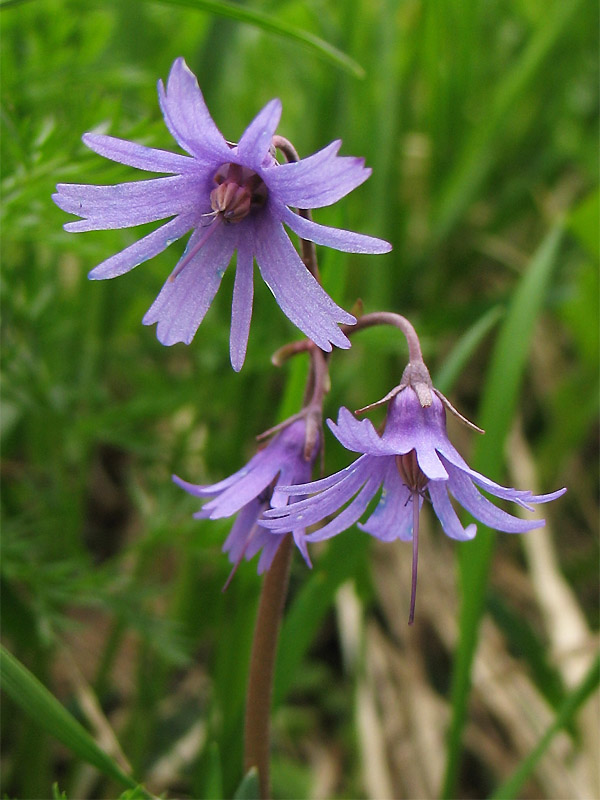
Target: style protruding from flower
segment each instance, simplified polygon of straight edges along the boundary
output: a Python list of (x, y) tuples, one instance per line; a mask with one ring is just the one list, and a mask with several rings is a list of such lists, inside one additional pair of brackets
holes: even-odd
[(157, 323), (157, 337), (163, 344), (190, 343), (211, 304), (233, 255), (237, 251), (230, 338), (230, 358), (235, 371), (241, 368), (245, 359), (253, 302), (253, 264), (255, 258), (262, 276), (286, 316), (324, 351), (350, 345), (337, 323), (353, 324), (355, 318), (337, 305), (324, 291), (302, 261), (284, 229), (284, 224), (303, 239), (350, 253), (386, 253), (392, 248), (385, 240), (321, 225), (296, 213), (289, 208), (310, 209), (331, 205), (364, 182), (371, 173), (361, 158), (337, 156), (341, 143), (337, 140), (311, 156), (293, 163), (278, 163), (272, 141), (281, 115), (281, 103), (276, 98), (268, 103), (245, 130), (237, 144), (227, 142), (211, 118), (196, 79), (181, 57), (172, 66), (166, 88), (158, 81), (159, 102), (168, 128), (180, 147), (190, 155), (172, 153), (104, 135), (86, 133), (82, 141), (95, 152), (114, 161), (151, 172), (168, 173), (169, 177), (105, 186), (59, 184), (53, 199), (62, 210), (82, 217), (63, 226), (73, 232), (131, 227), (172, 217), (166, 223), (95, 267), (88, 276), (93, 280), (120, 276), (165, 250), (171, 244), (192, 230), (185, 252), (142, 321), (147, 325)]
[[(223, 547), (234, 567), (232, 574), (243, 559), (249, 560), (261, 550), (257, 570), (259, 574), (269, 569), (278, 548), (287, 531), (280, 536), (274, 535), (258, 525), (258, 520), (267, 509), (276, 508), (288, 502), (287, 496), (280, 493), (279, 485), (304, 482), (310, 479), (314, 462), (321, 444), (314, 437), (310, 453), (306, 454), (307, 418), (298, 418), (279, 430), (263, 449), (259, 450), (243, 468), (224, 480), (212, 485), (195, 485), (173, 476), (175, 483), (192, 495), (201, 498), (212, 498), (193, 516), (197, 519), (218, 519), (238, 515)], [(304, 526), (298, 526), (292, 531), (294, 540), (305, 561), (311, 566), (307, 548)]]
[(512, 515), (494, 505), (478, 489), (532, 511), (534, 505), (549, 502), (561, 496), (566, 488), (543, 496), (502, 486), (470, 468), (448, 439), (446, 428), (446, 408), (457, 414), (447, 400), (433, 387), (424, 363), (417, 358), (406, 367), (401, 383), (380, 402), (390, 402), (383, 432), (380, 436), (368, 419), (358, 420), (345, 408), (340, 409), (337, 424), (328, 419), (328, 425), (336, 437), (348, 450), (362, 454), (354, 463), (330, 477), (299, 485), (279, 486), (279, 494), (288, 497), (312, 495), (304, 499), (266, 511), (260, 524), (276, 535), (292, 529), (317, 525), (332, 515), (338, 514), (317, 530), (306, 535), (307, 542), (322, 541), (343, 532), (358, 521), (381, 488), (381, 495), (372, 513), (358, 528), (383, 541), (402, 540), (413, 542), (413, 567), (409, 625), (414, 619), (418, 555), (419, 512), (424, 498), (428, 497), (446, 535), (457, 540), (471, 540), (477, 532), (475, 523), (463, 528), (451, 502), (450, 495), (478, 520), (491, 528), (511, 533), (523, 533), (545, 525), (544, 519), (526, 520)]

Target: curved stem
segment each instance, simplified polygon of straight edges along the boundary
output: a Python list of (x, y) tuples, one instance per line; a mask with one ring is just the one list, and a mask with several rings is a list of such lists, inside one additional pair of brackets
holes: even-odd
[(309, 339), (304, 339), (292, 342), (291, 342), (281, 347), (271, 355), (271, 362), (275, 367), (280, 367), (289, 359), (295, 355), (309, 351), (315, 344)]
[[(320, 284), (321, 282), (318, 267), (315, 244), (309, 240), (301, 239), (302, 259), (306, 267)], [(292, 163), (300, 161), (300, 157), (296, 150), (290, 141), (279, 135), (275, 135), (272, 140), (273, 146), (281, 152), (288, 163)], [(298, 214), (305, 219), (312, 221), (312, 215), (310, 209), (297, 209)]]
[(271, 566), (265, 575), (262, 588), (256, 622), (251, 656), (246, 709), (244, 739), (244, 768), (246, 773), (253, 765), (258, 769), (261, 800), (267, 800), (270, 794), (269, 766), (271, 697), (279, 631), (287, 590), (292, 553), (292, 534), (287, 534), (279, 546)]
[(401, 315), (396, 313), (383, 311), (366, 314), (358, 318), (355, 325), (342, 325), (341, 328), (344, 333), (349, 336), (358, 331), (372, 326), (385, 324), (394, 326), (401, 330), (407, 341), (409, 352), (409, 361), (415, 363), (422, 363), (423, 359), (419, 340), (415, 329), (408, 319)]
[[(414, 364), (423, 363), (422, 353), (418, 336), (413, 326), (408, 319), (401, 315), (393, 312), (374, 312), (358, 317), (355, 325), (341, 325), (340, 327), (344, 334), (350, 336), (366, 328), (384, 324), (391, 325), (401, 330), (407, 341), (409, 353), (409, 361)], [(271, 360), (275, 366), (280, 366), (291, 357), (311, 349), (315, 345), (309, 338), (289, 343), (281, 347), (272, 355)]]

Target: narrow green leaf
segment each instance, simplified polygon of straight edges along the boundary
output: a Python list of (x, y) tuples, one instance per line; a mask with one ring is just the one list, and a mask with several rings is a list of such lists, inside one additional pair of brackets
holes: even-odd
[(204, 11), (253, 25), (263, 30), (298, 42), (358, 78), (363, 78), (365, 73), (362, 67), (353, 59), (329, 43), (309, 32), (298, 29), (276, 18), (255, 9), (222, 0), (158, 0), (167, 4), (189, 7), (197, 10)]
[(511, 110), (534, 78), (563, 32), (565, 27), (580, 5), (582, 0), (555, 0), (548, 14), (547, 22), (534, 32), (528, 44), (496, 90), (494, 102), (488, 117), (475, 128), (471, 137), (467, 140), (454, 169), (440, 194), (434, 219), (434, 232), (431, 240), (434, 245), (445, 237), (465, 211), (476, 192), (495, 162), (496, 151), (493, 144), (505, 126), (510, 124)]
[(511, 800), (517, 796), (520, 789), (535, 767), (537, 763), (547, 749), (556, 733), (570, 724), (579, 709), (587, 699), (596, 689), (600, 682), (600, 657), (598, 657), (578, 687), (571, 692), (561, 706), (553, 722), (546, 731), (530, 754), (523, 760), (517, 769), (509, 779), (499, 786), (491, 796), (489, 800)]
[[(513, 419), (535, 322), (542, 307), (562, 236), (562, 225), (552, 230), (535, 253), (528, 268), (517, 287), (494, 349), (483, 394), (480, 413), (476, 422), (486, 430), (486, 435), (477, 440), (473, 460), (473, 468), (494, 479), (501, 479), (504, 443)], [(452, 698), (453, 715), (449, 732), (446, 773), (442, 793), (443, 798), (453, 796), (462, 750), (462, 735), (466, 719), (469, 694), (471, 670), (477, 642), (479, 627), (483, 614), (488, 575), (495, 539), (495, 533), (480, 524), (477, 537), (467, 545), (461, 547), (459, 556), (462, 602), (460, 621), (460, 636), (453, 673)]]
[(260, 796), (259, 781), (258, 772), (256, 768), (252, 767), (243, 778), (234, 795), (234, 800), (259, 800)]
[[(120, 783), (133, 789), (137, 789), (138, 784), (131, 776), (127, 775), (111, 757), (99, 747), (90, 735), (79, 723), (18, 659), (0, 645), (0, 680), (2, 687), (13, 700), (44, 729), (68, 747), (79, 757)], [(143, 793), (140, 797), (149, 798), (153, 796), (142, 789)]]
[(490, 309), (465, 332), (455, 345), (450, 354), (445, 360), (442, 368), (438, 371), (434, 383), (437, 389), (443, 393), (449, 392), (454, 383), (473, 355), (481, 342), (504, 314), (504, 309), (498, 305)]
[(0, 0), (0, 9), (4, 9), (10, 7), (21, 5), (26, 2), (30, 2), (32, 0)]
[(219, 748), (217, 741), (213, 741), (209, 746), (208, 751), (208, 761), (207, 776), (204, 788), (203, 796), (215, 800), (223, 800), (222, 772)]
[(120, 795), (119, 800), (144, 800), (149, 796), (142, 786), (136, 786), (135, 788), (129, 789), (124, 792)]
[(600, 242), (598, 236), (598, 220), (600, 217), (600, 190), (596, 188), (590, 192), (586, 196), (575, 208), (569, 216), (567, 223), (569, 228), (587, 250), (591, 256), (597, 260), (600, 259)]

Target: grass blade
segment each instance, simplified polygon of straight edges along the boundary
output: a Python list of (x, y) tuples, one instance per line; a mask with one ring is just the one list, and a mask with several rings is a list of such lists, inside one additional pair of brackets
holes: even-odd
[(510, 778), (506, 781), (491, 795), (490, 800), (510, 800), (516, 797), (520, 789), (535, 767), (537, 763), (548, 747), (557, 732), (569, 725), (578, 710), (599, 685), (600, 681), (600, 657), (598, 657), (578, 687), (571, 692), (561, 706), (554, 721), (543, 735), (534, 749), (523, 761)]
[(312, 50), (320, 56), (332, 62), (342, 69), (359, 78), (363, 78), (365, 73), (362, 67), (353, 59), (329, 43), (309, 32), (294, 27), (276, 18), (255, 9), (222, 0), (159, 0), (167, 4), (189, 7), (200, 11), (204, 11), (253, 25), (267, 32), (295, 41)]
[(504, 125), (510, 125), (511, 109), (534, 78), (580, 4), (582, 0), (558, 0), (549, 12), (548, 22), (538, 29), (523, 52), (497, 89), (495, 101), (488, 119), (476, 128), (466, 143), (454, 169), (440, 195), (435, 214), (432, 246), (442, 240), (463, 215), (481, 183), (485, 178), (494, 163), (494, 150), (492, 143), (499, 134)]
[(260, 796), (258, 772), (256, 767), (252, 767), (246, 774), (236, 791), (234, 795), (234, 800), (258, 800)]
[(481, 316), (461, 337), (445, 360), (443, 365), (436, 375), (434, 383), (437, 389), (443, 393), (449, 393), (455, 382), (483, 340), (504, 314), (504, 310), (499, 306), (494, 306)]
[[(79, 757), (119, 783), (135, 790), (139, 785), (131, 776), (124, 773), (117, 763), (103, 750), (99, 747), (90, 735), (80, 724), (25, 666), (0, 644), (0, 674), (2, 687), (13, 700), (43, 728), (67, 746)], [(144, 790), (140, 790), (147, 799), (153, 796)]]
[[(473, 468), (494, 479), (501, 479), (504, 443), (512, 422), (527, 358), (535, 321), (542, 307), (562, 236), (562, 224), (552, 230), (540, 246), (517, 287), (494, 349), (482, 400), (480, 415), (476, 422), (486, 430), (486, 435), (478, 440), (473, 459)], [(476, 647), (478, 632), (484, 609), (488, 573), (495, 540), (495, 533), (481, 525), (477, 537), (466, 547), (461, 548), (459, 559), (462, 599), (460, 622), (460, 637), (454, 668), (452, 691), (453, 716), (449, 732), (446, 772), (442, 793), (443, 797), (452, 797), (458, 773), (462, 747), (462, 734), (466, 719), (470, 685), (470, 675)]]

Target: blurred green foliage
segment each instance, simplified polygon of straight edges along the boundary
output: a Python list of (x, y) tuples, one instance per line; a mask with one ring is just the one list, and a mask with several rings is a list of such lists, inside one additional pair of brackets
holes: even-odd
[[(248, 357), (241, 375), (233, 374), (227, 358), (232, 269), (192, 345), (164, 348), (140, 321), (181, 252), (181, 243), (116, 281), (87, 282), (90, 268), (142, 235), (137, 229), (72, 235), (62, 232), (65, 216), (49, 199), (57, 182), (109, 183), (139, 176), (85, 150), (80, 135), (91, 130), (175, 150), (158, 108), (155, 83), (181, 54), (197, 75), (212, 115), (227, 139), (235, 140), (255, 113), (272, 97), (281, 97), (284, 110), (280, 130), (304, 156), (341, 137), (343, 154), (364, 155), (373, 177), (336, 207), (317, 211), (315, 220), (389, 238), (395, 250), (385, 257), (319, 252), (326, 286), (347, 309), (360, 297), (367, 311), (384, 308), (408, 315), (420, 333), (427, 362), (453, 386), (453, 401), (474, 420), (495, 330), (529, 261), (551, 228), (564, 219), (566, 233), (541, 314), (517, 409), (532, 445), (543, 491), (569, 483), (570, 493), (549, 513), (560, 516), (558, 543), (566, 576), (581, 598), (590, 623), (597, 626), (595, 553), (589, 542), (596, 506), (595, 430), (598, 390), (597, 8), (577, 1), (377, 0), (249, 1), (246, 6), (327, 41), (359, 63), (366, 73), (361, 81), (290, 39), (177, 3), (57, 0), (5, 3), (0, 14), (2, 41), (2, 478), (2, 591), (4, 635), (11, 648), (47, 686), (61, 687), (55, 657), (65, 642), (80, 642), (101, 618), (87, 674), (105, 708), (120, 701), (128, 712), (120, 737), (138, 780), (196, 717), (205, 720), (206, 746), (181, 791), (197, 797), (217, 787), (230, 797), (242, 778), (240, 735), (248, 656), (259, 581), (252, 565), (243, 565), (225, 594), (220, 592), (230, 567), (219, 551), (230, 524), (192, 521), (197, 504), (169, 481), (173, 471), (196, 483), (219, 479), (237, 469), (253, 451), (255, 435), (275, 423), (289, 375), (302, 386), (304, 363), (272, 369), (269, 354), (298, 335), (258, 281)], [(335, 706), (336, 695), (326, 696), (331, 673), (305, 655), (341, 581), (351, 574), (369, 601), (368, 538), (351, 533), (332, 543), (310, 574), (295, 564), (286, 651), (275, 691), (280, 703), (294, 686)], [(353, 409), (385, 395), (403, 370), (404, 350), (398, 336), (375, 329), (354, 340), (352, 351), (333, 360), (329, 415), (342, 403)], [(2, 724), (12, 734), (5, 789), (11, 796), (44, 797), (55, 779), (56, 751), (32, 720), (5, 713)], [(212, 679), (183, 710), (165, 708), (165, 699), (197, 659)], [(275, 793), (307, 783), (291, 760), (279, 755), (274, 773)], [(467, 331), (475, 331), (467, 363), (459, 356), (445, 373), (446, 358)], [(79, 765), (60, 755), (67, 796), (80, 777)], [(350, 768), (339, 796), (355, 796), (362, 791), (358, 766)], [(132, 688), (118, 679), (124, 651), (134, 663)], [(340, 447), (329, 442), (327, 470), (347, 464)], [(545, 662), (536, 647), (531, 661), (540, 676)], [(288, 389), (286, 405), (292, 414), (300, 402)], [(351, 711), (330, 713), (349, 726)], [(313, 718), (298, 723), (305, 733)]]

